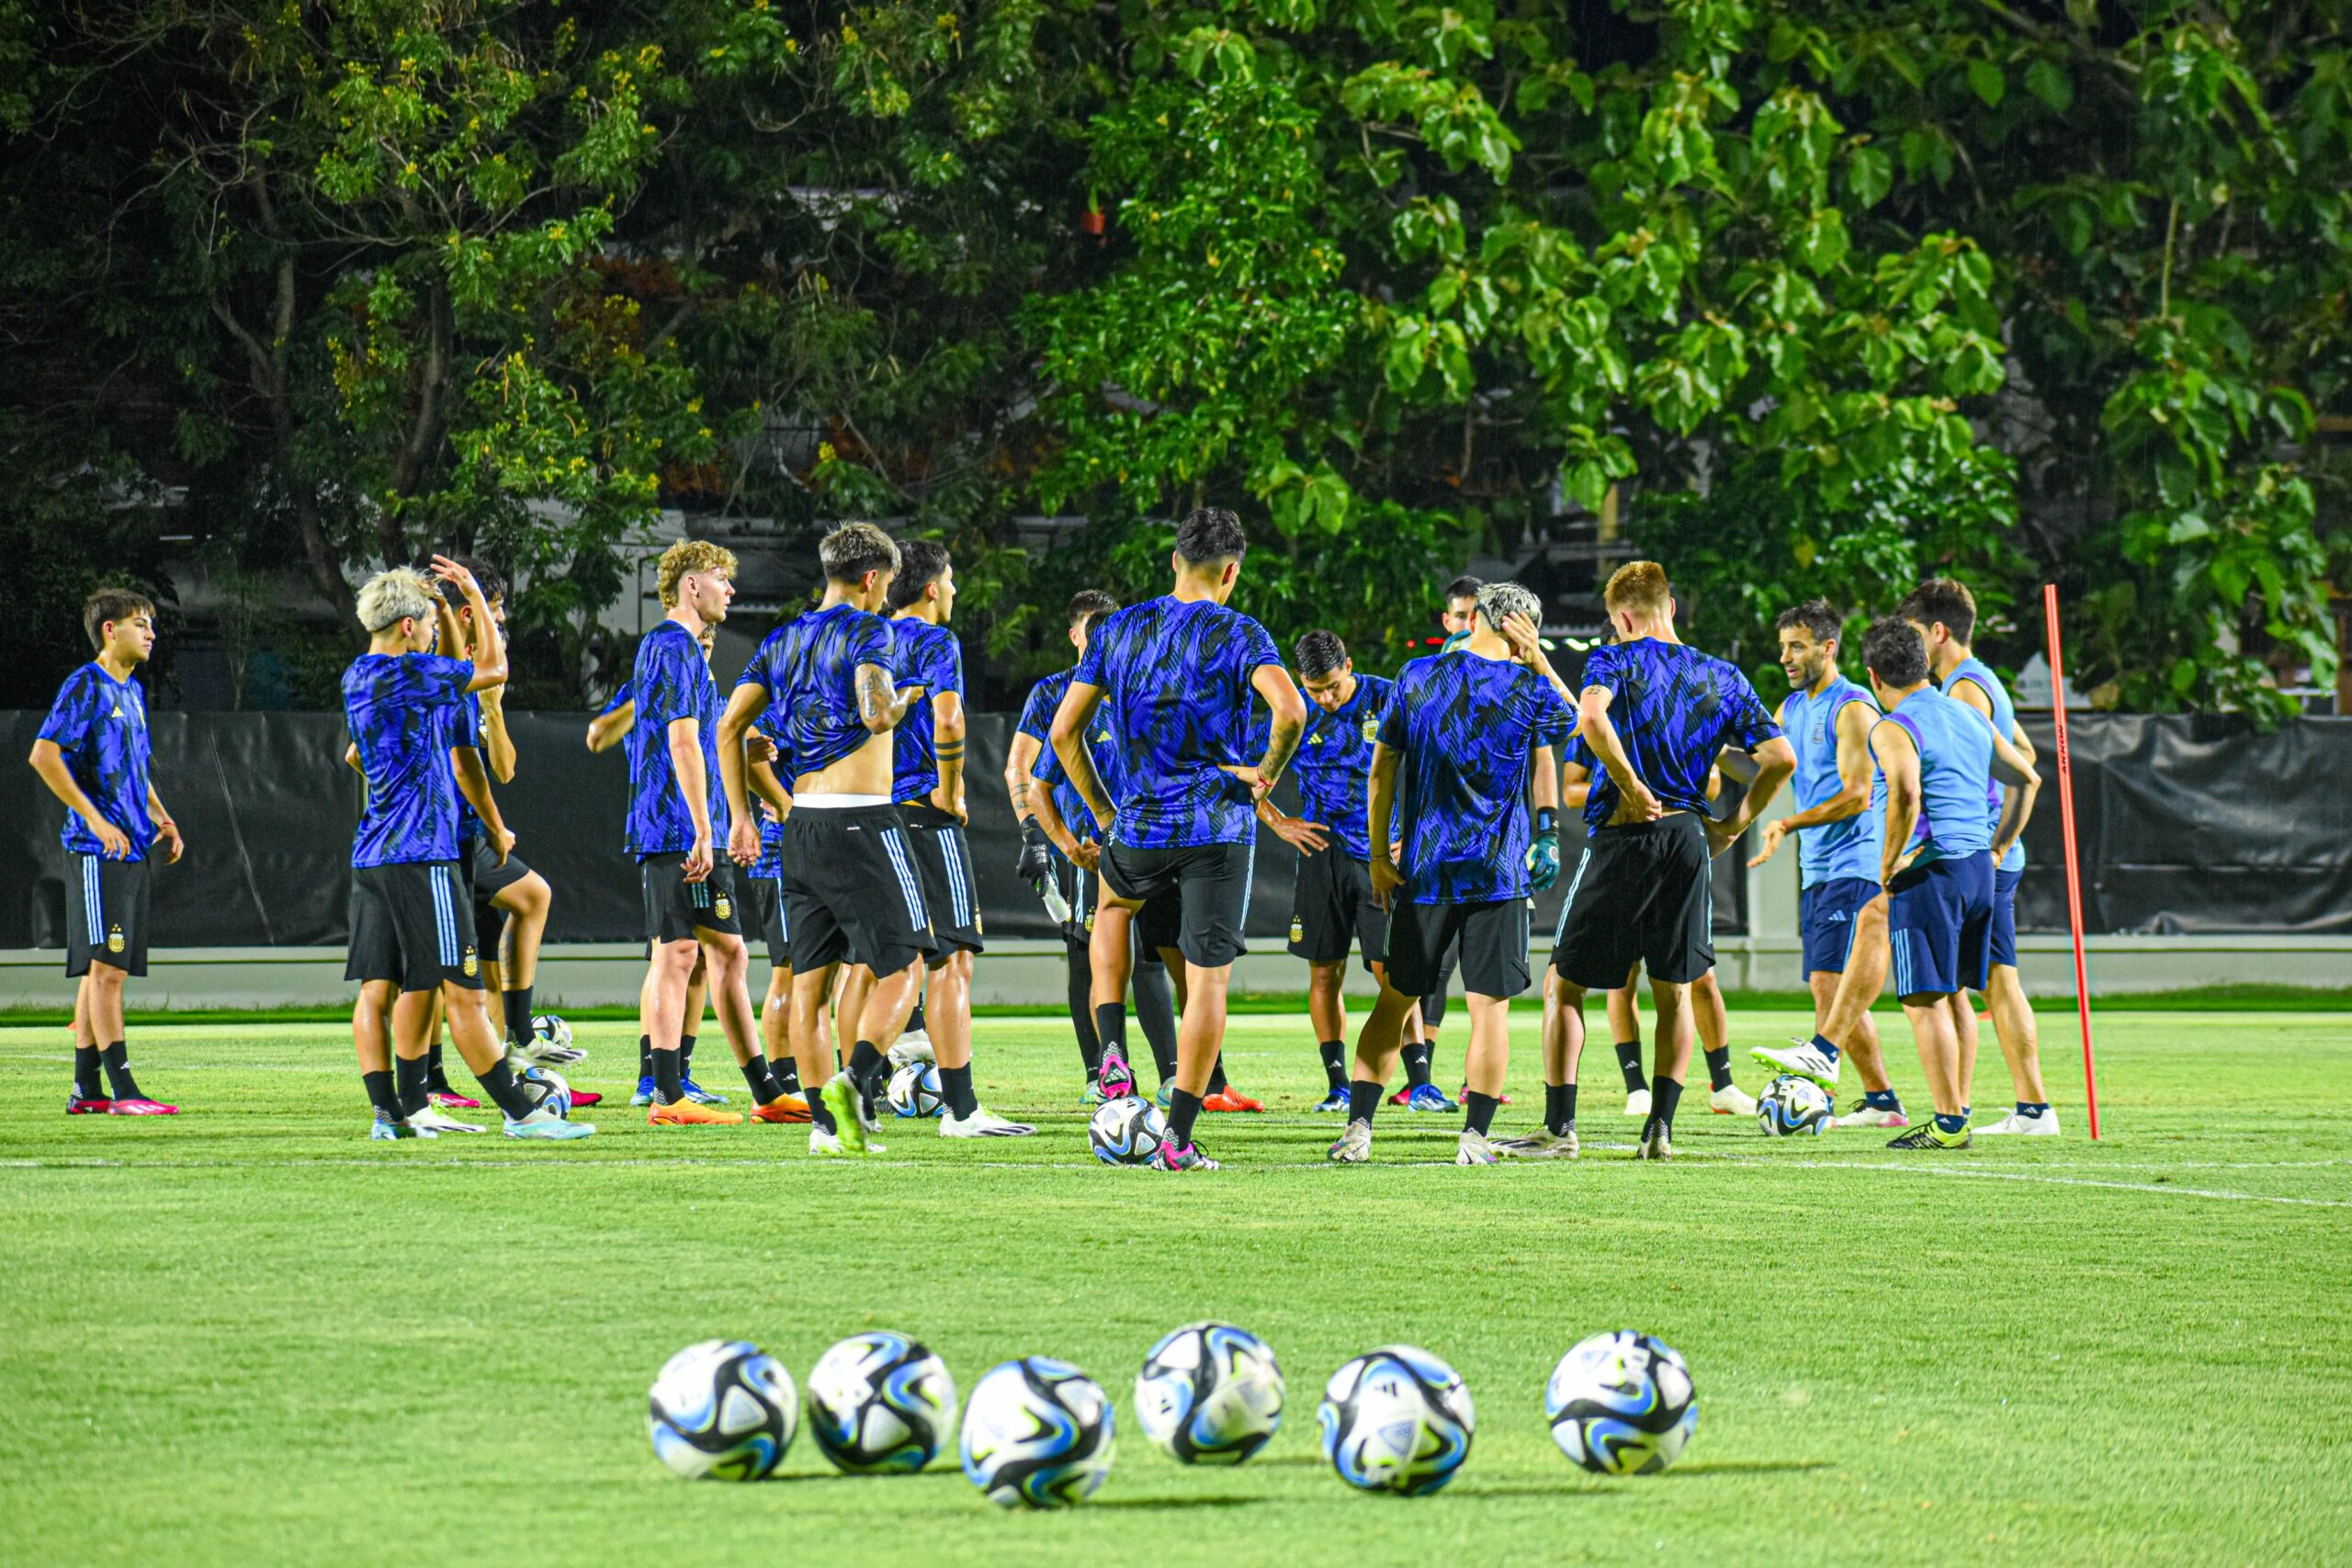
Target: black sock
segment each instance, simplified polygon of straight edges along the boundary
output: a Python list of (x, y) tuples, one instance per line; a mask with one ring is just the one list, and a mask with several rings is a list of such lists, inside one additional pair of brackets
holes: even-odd
[(682, 1083), (683, 1071), (678, 1052), (656, 1048), (651, 1051), (651, 1077), (654, 1081), (654, 1103), (664, 1105), (678, 1103), (684, 1097)]
[(1729, 1046), (1704, 1051), (1704, 1056), (1712, 1089), (1719, 1090), (1731, 1087), (1733, 1081)]
[(533, 986), (525, 986), (517, 988), (511, 988), (503, 993), (505, 1027), (509, 1040), (517, 1044), (528, 1043), (533, 1035)]
[(1207, 1094), (1212, 1096), (1225, 1092), (1230, 1087), (1222, 1065), (1221, 1052), (1213, 1065), (1212, 1070), (1206, 1088)]
[(679, 1068), (682, 1077), (691, 1077), (691, 1060), (697, 1037), (691, 1033), (682, 1033), (679, 1051)]
[(1125, 1060), (1125, 1010), (1123, 1001), (1098, 1005), (1093, 1010), (1095, 1029), (1102, 1055), (1107, 1056), (1114, 1051)]
[(413, 1116), (429, 1108), (429, 1089), (426, 1060), (422, 1057), (413, 1059), (396, 1056), (393, 1064), (397, 1098), (403, 1116)]
[(1571, 1083), (1563, 1085), (1545, 1085), (1546, 1103), (1544, 1123), (1546, 1130), (1555, 1135), (1565, 1134), (1575, 1122), (1577, 1086)]
[(1680, 1081), (1663, 1077), (1653, 1079), (1653, 1120), (1660, 1123), (1669, 1135), (1684, 1087)]
[(1086, 1077), (1091, 1083), (1099, 1077), (1102, 1050), (1091, 1001), (1091, 978), (1087, 952), (1081, 945), (1067, 944), (1067, 987), (1069, 1010)]
[(392, 1075), (390, 1071), (363, 1072), (363, 1083), (369, 1103), (380, 1113), (395, 1120), (404, 1119)]
[(860, 1040), (854, 1043), (847, 1066), (853, 1082), (870, 1102), (878, 1098), (886, 1087), (889, 1069), (888, 1060), (870, 1042)]
[(1407, 1073), (1408, 1089), (1431, 1083), (1432, 1047), (1425, 1043), (1405, 1044), (1401, 1051), (1401, 1058)]
[(1177, 1066), (1177, 1027), (1167, 971), (1163, 964), (1137, 963), (1131, 982), (1137, 1021), (1147, 1039), (1160, 1082), (1172, 1080)]
[(530, 1097), (522, 1090), (505, 1059), (502, 1057), (486, 1071), (477, 1075), (485, 1090), (507, 1117), (519, 1119), (531, 1113), (536, 1108)]
[(1348, 1072), (1345, 1064), (1346, 1054), (1344, 1043), (1339, 1041), (1322, 1042), (1318, 1048), (1327, 1077), (1328, 1089), (1334, 1093), (1344, 1092), (1348, 1084)]
[(96, 1046), (77, 1046), (74, 1051), (74, 1093), (78, 1098), (88, 1100), (102, 1100), (107, 1098), (101, 1074), (101, 1054)]
[(426, 1057), (426, 1075), (428, 1089), (435, 1093), (453, 1093), (443, 1063), (443, 1045), (437, 1041), (428, 1047)]
[(650, 1035), (641, 1034), (639, 1042), (639, 1077), (641, 1080), (653, 1078), (654, 1069)]
[(100, 1061), (109, 1086), (111, 1099), (132, 1100), (143, 1098), (129, 1068), (127, 1061), (127, 1047), (124, 1042), (118, 1041), (106, 1046), (100, 1053)]
[(787, 1056), (780, 1060), (770, 1059), (768, 1063), (769, 1072), (780, 1094), (801, 1095), (801, 1086), (798, 1076), (797, 1058)]
[(1642, 1043), (1638, 1039), (1629, 1042), (1616, 1042), (1614, 1047), (1627, 1092), (1637, 1093), (1649, 1087), (1642, 1065)]
[(905, 1030), (907, 1033), (923, 1032), (927, 1034), (927, 1025), (924, 997), (919, 992), (914, 1000)]
[(943, 1095), (950, 1113), (958, 1120), (969, 1118), (978, 1110), (978, 1103), (972, 1084), (972, 1068), (968, 1063), (959, 1067), (942, 1067), (938, 1069), (943, 1089)]
[(756, 1104), (763, 1106), (775, 1100), (781, 1092), (775, 1082), (766, 1058), (763, 1055), (755, 1054), (739, 1066)]
[(1466, 1090), (1464, 1096), (1466, 1117), (1465, 1124), (1466, 1130), (1484, 1134), (1489, 1130), (1494, 1114), (1499, 1104), (1498, 1097), (1483, 1094), (1474, 1090)]
[(1202, 1108), (1201, 1099), (1177, 1087), (1172, 1089), (1167, 1121), (1170, 1143), (1180, 1149), (1192, 1144), (1193, 1125)]
[(1384, 1097), (1385, 1086), (1380, 1082), (1365, 1079), (1352, 1079), (1349, 1086), (1350, 1106), (1350, 1120), (1370, 1122)]
[(829, 1106), (824, 1103), (820, 1090), (804, 1092), (804, 1098), (810, 1113), (812, 1126), (826, 1133), (838, 1133), (838, 1125)]

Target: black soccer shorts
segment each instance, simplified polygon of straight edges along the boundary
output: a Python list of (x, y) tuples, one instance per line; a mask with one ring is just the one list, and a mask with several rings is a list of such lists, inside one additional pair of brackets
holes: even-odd
[(739, 918), (747, 940), (754, 935), (763, 938), (771, 967), (786, 968), (791, 964), (781, 879), (738, 869)]
[(354, 869), (351, 883), (349, 946), (345, 979), (352, 982), (391, 981), (403, 992), (431, 991), (449, 983), (478, 991), (483, 985), (480, 958), (457, 861), (407, 863)]
[(120, 969), (130, 976), (144, 976), (147, 971), (150, 895), (149, 862), (145, 859), (119, 860), (68, 850), (65, 853), (66, 975), (74, 978), (86, 974), (93, 961)]
[(1655, 821), (1600, 828), (1590, 834), (1571, 879), (1556, 931), (1552, 964), (1566, 981), (1589, 990), (1621, 987), (1637, 962), (1644, 964), (1652, 981), (1672, 984), (1694, 982), (1713, 967), (1711, 859), (1703, 820), (1685, 811)]
[(667, 852), (640, 860), (643, 912), (648, 941), (656, 945), (696, 939), (697, 930), (728, 935), (741, 935), (743, 930), (737, 900), (736, 868), (721, 849), (709, 874), (700, 882), (686, 881), (681, 852)]
[(1401, 888), (1391, 910), (1385, 942), (1389, 984), (1408, 996), (1424, 995), (1436, 987), (1448, 951), (1459, 942), (1460, 974), (1465, 993), (1507, 998), (1518, 996), (1530, 987), (1528, 902), (1522, 897), (1472, 903), (1415, 903), (1401, 901)]
[(1315, 965), (1344, 962), (1351, 941), (1359, 947), (1364, 967), (1385, 962), (1388, 914), (1375, 901), (1367, 862), (1351, 858), (1335, 842), (1322, 852), (1299, 853), (1294, 884), (1294, 909), (1289, 936), (1289, 952)]
[[(1254, 871), (1254, 840), (1245, 843), (1220, 843), (1159, 848), (1138, 848), (1114, 842), (1104, 847), (1101, 865), (1103, 886), (1121, 899), (1143, 901), (1148, 912), (1154, 896), (1169, 890), (1178, 894), (1181, 923), (1173, 942), (1189, 964), (1204, 968), (1225, 967), (1247, 951), (1244, 934)], [(1147, 937), (1165, 937), (1164, 916), (1147, 923)]]
[(485, 835), (473, 839), (469, 859), (470, 889), (477, 943), (485, 959), (496, 960), (508, 912), (494, 904), (495, 896), (531, 875), (531, 867), (511, 852), (503, 865), (499, 864)]
[(977, 953), (983, 951), (982, 916), (977, 900), (976, 879), (963, 824), (955, 816), (923, 801), (908, 801), (899, 806), (919, 876), (934, 942), (933, 957), (942, 960), (958, 949)]
[(784, 895), (795, 974), (811, 973), (845, 960), (866, 965), (878, 977), (892, 976), (931, 952), (933, 940), (921, 878), (902, 817), (894, 806), (817, 807), (803, 799), (786, 820), (782, 850)]

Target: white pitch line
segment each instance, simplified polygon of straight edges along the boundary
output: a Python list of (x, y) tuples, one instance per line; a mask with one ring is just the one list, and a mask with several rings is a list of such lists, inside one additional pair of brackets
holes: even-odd
[[(2038, 1175), (2033, 1173), (1961, 1168), (1887, 1162), (1775, 1161), (1771, 1165), (1808, 1170), (1876, 1170), (1934, 1178), (1987, 1179), (2089, 1188), (2297, 1206), (2352, 1208), (2352, 1201), (2283, 1196), (2156, 1183), (2141, 1183)], [(1713, 1156), (1723, 1164), (1754, 1168), (1767, 1163), (1747, 1156), (1734, 1155)]]

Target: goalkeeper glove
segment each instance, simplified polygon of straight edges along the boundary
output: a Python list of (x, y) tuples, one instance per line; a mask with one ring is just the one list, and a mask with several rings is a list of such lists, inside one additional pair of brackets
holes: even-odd
[(1539, 892), (1548, 890), (1557, 883), (1561, 865), (1555, 812), (1550, 808), (1538, 808), (1535, 815), (1536, 832), (1528, 854), (1527, 863), (1533, 889)]
[(1016, 876), (1035, 886), (1049, 876), (1052, 869), (1048, 840), (1046, 832), (1034, 816), (1023, 818), (1022, 825), (1022, 845), (1016, 863)]

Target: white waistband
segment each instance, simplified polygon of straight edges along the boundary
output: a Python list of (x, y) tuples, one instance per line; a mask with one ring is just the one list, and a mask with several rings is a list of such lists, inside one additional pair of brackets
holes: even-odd
[(890, 805), (890, 798), (888, 795), (826, 793), (804, 793), (794, 795), (795, 810), (808, 809), (823, 810), (858, 808)]

